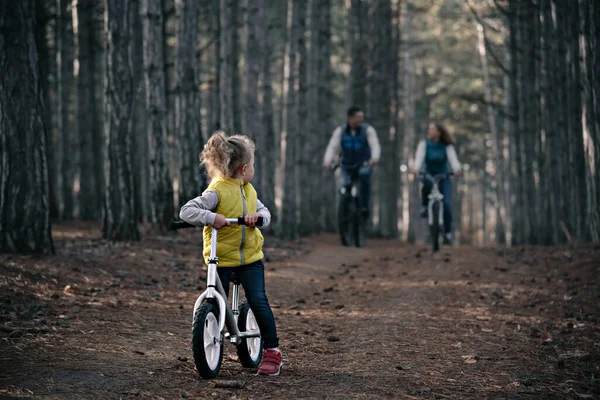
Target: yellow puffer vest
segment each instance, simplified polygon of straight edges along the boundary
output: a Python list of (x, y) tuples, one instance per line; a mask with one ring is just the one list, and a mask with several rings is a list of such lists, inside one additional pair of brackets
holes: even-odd
[[(219, 262), (218, 267), (235, 267), (250, 264), (260, 260), (264, 257), (262, 250), (264, 239), (260, 230), (254, 227), (232, 225), (218, 230), (217, 255)], [(222, 178), (217, 178), (212, 180), (206, 191), (215, 191), (218, 196), (218, 203), (215, 212), (223, 215), (227, 218), (238, 218), (257, 211), (257, 192), (250, 183), (244, 185), (243, 180)], [(207, 264), (210, 257), (210, 252), (212, 233), (212, 226), (206, 226), (203, 233), (204, 243), (204, 249), (203, 256)]]

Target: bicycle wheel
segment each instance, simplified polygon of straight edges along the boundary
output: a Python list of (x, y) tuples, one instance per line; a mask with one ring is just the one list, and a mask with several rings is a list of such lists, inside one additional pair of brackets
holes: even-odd
[(204, 303), (197, 311), (194, 320), (192, 331), (192, 348), (195, 366), (200, 376), (205, 379), (210, 379), (214, 378), (218, 375), (222, 362), (223, 355), (222, 336), (219, 327), (219, 313), (218, 308), (211, 303)]
[(440, 231), (439, 218), (439, 209), (440, 205), (437, 201), (433, 203), (431, 213), (432, 215), (428, 218), (432, 218), (433, 222), (430, 226), (430, 231), (433, 249), (433, 253), (439, 251), (439, 235)]
[(353, 242), (352, 215), (352, 204), (349, 200), (348, 196), (341, 194), (338, 207), (338, 225), (341, 241), (344, 246), (351, 246)]
[(355, 204), (353, 218), (353, 234), (354, 242), (355, 246), (359, 248), (364, 246), (365, 242), (365, 223), (361, 214), (358, 204)]
[[(257, 338), (243, 338), (237, 347), (237, 352), (241, 365), (247, 368), (258, 368), (262, 358), (263, 346), (263, 340), (259, 337)], [(259, 329), (257, 322), (254, 315), (246, 300), (239, 309), (238, 327), (241, 332), (245, 332)]]

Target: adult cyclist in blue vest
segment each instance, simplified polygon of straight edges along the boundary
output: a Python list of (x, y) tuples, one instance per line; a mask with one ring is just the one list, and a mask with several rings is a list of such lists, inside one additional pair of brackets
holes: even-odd
[[(433, 176), (452, 172), (456, 177), (461, 175), (461, 165), (458, 159), (454, 146), (455, 142), (445, 127), (440, 124), (434, 123), (429, 123), (427, 134), (427, 139), (421, 141), (418, 145), (412, 172), (418, 175), (423, 167), (426, 173)], [(450, 176), (439, 183), (439, 188), (444, 197), (443, 200), (444, 222), (444, 244), (452, 244), (453, 239), (452, 234), (452, 182)], [(422, 195), (422, 202), (420, 214), (423, 218), (427, 217), (429, 196), (433, 186), (432, 182), (424, 179), (421, 193)]]
[(341, 173), (340, 186), (343, 187), (350, 183), (351, 178), (347, 168), (360, 165), (358, 172), (361, 184), (361, 196), (363, 207), (361, 211), (364, 217), (368, 217), (370, 208), (370, 200), (372, 168), (377, 164), (380, 158), (381, 150), (380, 144), (375, 129), (364, 121), (364, 113), (359, 107), (353, 106), (347, 110), (347, 123), (337, 127), (334, 131), (332, 135), (325, 153), (323, 163), (323, 168), (329, 168), (336, 156), (341, 155)]

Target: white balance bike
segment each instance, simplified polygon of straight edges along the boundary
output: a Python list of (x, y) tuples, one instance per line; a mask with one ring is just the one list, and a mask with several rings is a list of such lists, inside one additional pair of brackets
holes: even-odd
[[(217, 245), (217, 230), (213, 226), (212, 233), (211, 251), (208, 265), (207, 282), (207, 288), (198, 298), (195, 303), (193, 313), (192, 338), (192, 348), (194, 361), (197, 371), (203, 379), (212, 379), (218, 375), (223, 359), (223, 338), (227, 339), (236, 346), (239, 360), (244, 367), (251, 368), (257, 368), (261, 362), (263, 350), (263, 343), (255, 317), (246, 300), (240, 304), (239, 293), (240, 281), (232, 274), (233, 293), (231, 299), (231, 308), (227, 303), (227, 292), (223, 286), (217, 272), (218, 259), (216, 255)], [(195, 227), (183, 221), (172, 221), (170, 226), (171, 230)], [(226, 219), (230, 224), (245, 225), (244, 218)], [(258, 218), (257, 226), (262, 225), (262, 218)]]

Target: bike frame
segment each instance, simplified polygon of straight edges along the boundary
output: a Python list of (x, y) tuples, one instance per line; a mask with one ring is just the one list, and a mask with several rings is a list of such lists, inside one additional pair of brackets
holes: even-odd
[[(217, 253), (217, 240), (218, 230), (213, 227), (212, 232), (211, 249), (208, 267), (207, 280), (207, 288), (197, 299), (194, 306), (193, 315), (194, 319), (197, 309), (202, 305), (205, 300), (214, 299), (217, 301), (219, 312), (219, 328), (222, 334), (227, 323), (229, 336), (231, 343), (239, 344), (242, 338), (255, 338), (260, 337), (260, 330), (240, 332), (237, 325), (239, 314), (239, 283), (233, 283), (232, 306), (226, 303), (227, 294), (217, 273), (218, 260)], [(232, 225), (238, 224), (238, 218), (234, 219), (226, 219)]]
[(362, 199), (360, 199), (360, 193), (359, 186), (360, 184), (359, 169), (363, 166), (368, 164), (362, 164), (349, 167), (345, 167), (341, 165), (337, 165), (336, 167), (345, 168), (350, 171), (351, 171), (350, 176), (350, 184), (340, 187), (340, 194), (345, 197), (348, 193), (348, 188), (350, 191), (350, 196), (354, 199), (359, 199), (359, 204)]

